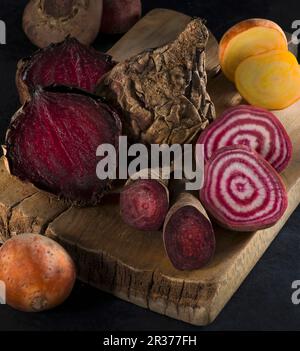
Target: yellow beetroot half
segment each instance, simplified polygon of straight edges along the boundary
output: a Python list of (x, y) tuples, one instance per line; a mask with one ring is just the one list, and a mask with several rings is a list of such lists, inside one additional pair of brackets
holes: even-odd
[(235, 74), (235, 81), (237, 89), (247, 102), (253, 105), (271, 110), (276, 109), (282, 109), (287, 107), (300, 98), (300, 69), (297, 60), (293, 54), (287, 51), (273, 51), (251, 57), (242, 62), (238, 67)]
[(274, 50), (288, 50), (287, 40), (284, 32), (277, 24), (269, 20), (263, 19), (248, 19), (235, 25), (226, 32), (222, 38), (219, 47), (219, 58), (222, 69), (224, 73), (229, 80), (234, 81), (235, 73), (237, 67), (242, 61), (249, 57)]

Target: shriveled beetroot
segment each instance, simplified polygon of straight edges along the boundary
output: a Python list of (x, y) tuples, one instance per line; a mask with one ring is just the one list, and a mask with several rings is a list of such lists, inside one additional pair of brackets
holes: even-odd
[(95, 89), (97, 81), (106, 73), (112, 69), (115, 64), (112, 60), (111, 56), (97, 51), (91, 47), (86, 46), (82, 44), (75, 38), (68, 38), (60, 43), (51, 45), (44, 49), (37, 51), (34, 55), (27, 59), (20, 60), (18, 66), (16, 80), (21, 102), (22, 103), (29, 99), (31, 94), (37, 86), (44, 87), (55, 85), (62, 85), (79, 88), (92, 93)]
[(262, 156), (279, 172), (283, 171), (287, 167), (292, 155), (292, 143), (284, 127), (273, 113), (264, 109), (256, 107), (244, 105), (240, 105), (227, 110), (207, 128), (202, 132), (197, 142), (199, 144), (204, 144), (204, 153), (206, 161), (211, 158), (216, 151), (222, 147), (234, 145), (245, 145), (256, 151)]
[(58, 195), (79, 205), (90, 205), (98, 203), (110, 184), (110, 180), (99, 180), (96, 175), (96, 166), (100, 159), (96, 157), (97, 147), (103, 143), (113, 144), (118, 151), (118, 138), (121, 132), (121, 124), (118, 114), (107, 105), (97, 100), (82, 94), (68, 93), (60, 93), (38, 90), (33, 95), (32, 99), (19, 110), (12, 119), (6, 138), (6, 153), (11, 173), (23, 180), (31, 182), (38, 187)]
[(199, 269), (209, 262), (215, 251), (215, 235), (210, 221), (205, 210), (199, 201), (192, 194), (186, 193), (181, 193), (176, 202), (169, 211), (166, 218), (163, 231), (163, 237), (166, 252), (174, 267), (180, 270), (190, 270)]
[(200, 198), (204, 206), (217, 221), (223, 226), (232, 230), (241, 231), (253, 231), (266, 228), (272, 226), (281, 218), (285, 211), (288, 203), (286, 190), (283, 182), (278, 174), (262, 156), (245, 146), (240, 145), (225, 147), (217, 151), (209, 161), (205, 164), (204, 185), (200, 192)]
[(162, 226), (166, 216), (169, 206), (169, 193), (167, 187), (160, 181), (152, 179), (139, 179), (129, 183), (122, 191), (120, 197), (120, 210), (121, 216), (125, 223), (126, 223), (137, 229), (150, 231), (159, 230)]

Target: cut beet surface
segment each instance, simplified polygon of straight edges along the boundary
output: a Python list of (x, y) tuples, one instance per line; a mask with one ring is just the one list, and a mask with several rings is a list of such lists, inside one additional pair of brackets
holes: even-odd
[(205, 174), (204, 185), (200, 192), (200, 198), (204, 206), (217, 221), (223, 226), (232, 230), (241, 231), (253, 231), (269, 227), (273, 225), (281, 218), (285, 211), (288, 203), (286, 190), (282, 180), (277, 173), (264, 158), (254, 151), (244, 146), (233, 146), (219, 149), (205, 165)]
[(205, 161), (209, 160), (216, 151), (225, 146), (238, 145), (245, 145), (256, 151), (262, 156), (279, 172), (283, 171), (287, 167), (292, 155), (292, 143), (284, 127), (273, 113), (264, 109), (245, 105), (241, 105), (225, 111), (221, 116), (202, 132), (197, 142), (199, 144), (204, 144)]
[(47, 92), (39, 90), (34, 93), (32, 99), (21, 108), (12, 119), (6, 138), (6, 153), (11, 173), (22, 180), (31, 182), (38, 187), (44, 190), (49, 191), (75, 203), (81, 205), (90, 205), (98, 203), (103, 194), (110, 185), (111, 180), (98, 180), (96, 173), (96, 167), (101, 158), (95, 156), (98, 145), (105, 143), (113, 144), (118, 151), (118, 138), (121, 132), (121, 124), (118, 114), (107, 105), (90, 97), (80, 94)]
[(68, 38), (60, 44), (53, 44), (42, 50), (37, 51), (33, 56), (28, 59), (21, 60), (18, 64), (18, 68), (16, 80), (21, 102), (23, 103), (29, 98), (31, 93), (37, 86), (46, 87), (54, 85), (63, 85), (78, 88), (93, 93), (97, 82), (104, 74), (111, 70), (114, 64), (110, 56), (95, 50), (91, 47), (84, 46), (74, 38)]
[(140, 179), (134, 181), (123, 188), (120, 197), (120, 211), (123, 221), (133, 227), (140, 230), (150, 231), (159, 230), (162, 226), (169, 207), (169, 193), (167, 187), (159, 181), (152, 179)]
[(215, 237), (213, 229), (208, 217), (205, 211), (198, 200), (191, 194), (184, 193), (180, 195), (178, 201), (173, 205), (168, 213), (164, 226), (164, 230), (163, 235), (165, 248), (168, 256), (174, 267), (180, 270), (190, 270), (199, 269), (209, 262), (213, 255), (215, 250)]

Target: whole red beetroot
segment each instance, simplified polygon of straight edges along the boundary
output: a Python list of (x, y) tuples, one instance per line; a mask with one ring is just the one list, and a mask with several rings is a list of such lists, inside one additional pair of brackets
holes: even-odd
[(83, 94), (53, 92), (38, 90), (33, 94), (33, 98), (19, 110), (12, 119), (6, 138), (6, 153), (11, 173), (22, 180), (31, 182), (39, 188), (50, 192), (79, 205), (91, 205), (99, 203), (100, 199), (110, 186), (111, 180), (107, 179), (103, 180), (98, 179), (96, 173), (97, 163), (102, 159), (96, 157), (96, 151), (98, 146), (104, 143), (111, 144), (118, 150), (118, 138), (121, 132), (121, 124), (118, 114), (106, 104)]
[(140, 0), (103, 0), (103, 9), (102, 22), (100, 31), (104, 33), (111, 34), (125, 33), (141, 18), (142, 10), (142, 5)]

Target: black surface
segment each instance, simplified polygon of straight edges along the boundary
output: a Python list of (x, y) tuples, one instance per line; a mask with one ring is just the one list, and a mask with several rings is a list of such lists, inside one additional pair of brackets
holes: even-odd
[[(211, 330), (300, 330), (300, 305), (293, 305), (291, 301), (292, 290), (291, 285), (293, 281), (300, 279), (300, 206), (292, 216), (277, 238), (227, 305), (214, 323), (205, 328), (195, 327), (154, 313), (135, 306), (82, 284), (79, 282), (67, 302), (55, 310), (38, 314), (28, 314), (15, 311), (7, 306), (0, 305), (0, 330), (161, 330), (177, 330), (188, 331)], [(258, 0), (236, 1), (222, 0), (192, 1), (164, 0), (143, 0), (143, 13), (157, 7), (171, 8), (193, 16), (200, 16), (207, 19), (209, 27), (218, 39), (232, 24), (246, 18), (255, 17), (269, 18), (277, 22), (287, 31), (291, 31), (291, 24), (300, 12), (300, 0), (290, 1)], [(10, 117), (19, 106), (14, 80), (17, 60), (22, 57), (30, 55), (35, 49), (23, 34), (21, 26), (21, 16), (26, 0), (1, 0), (0, 9), (0, 19), (5, 21), (7, 26), (7, 45), (0, 45), (0, 138), (2, 143)], [(101, 36), (95, 42), (96, 49), (106, 50), (117, 40), (118, 36), (111, 37)]]

